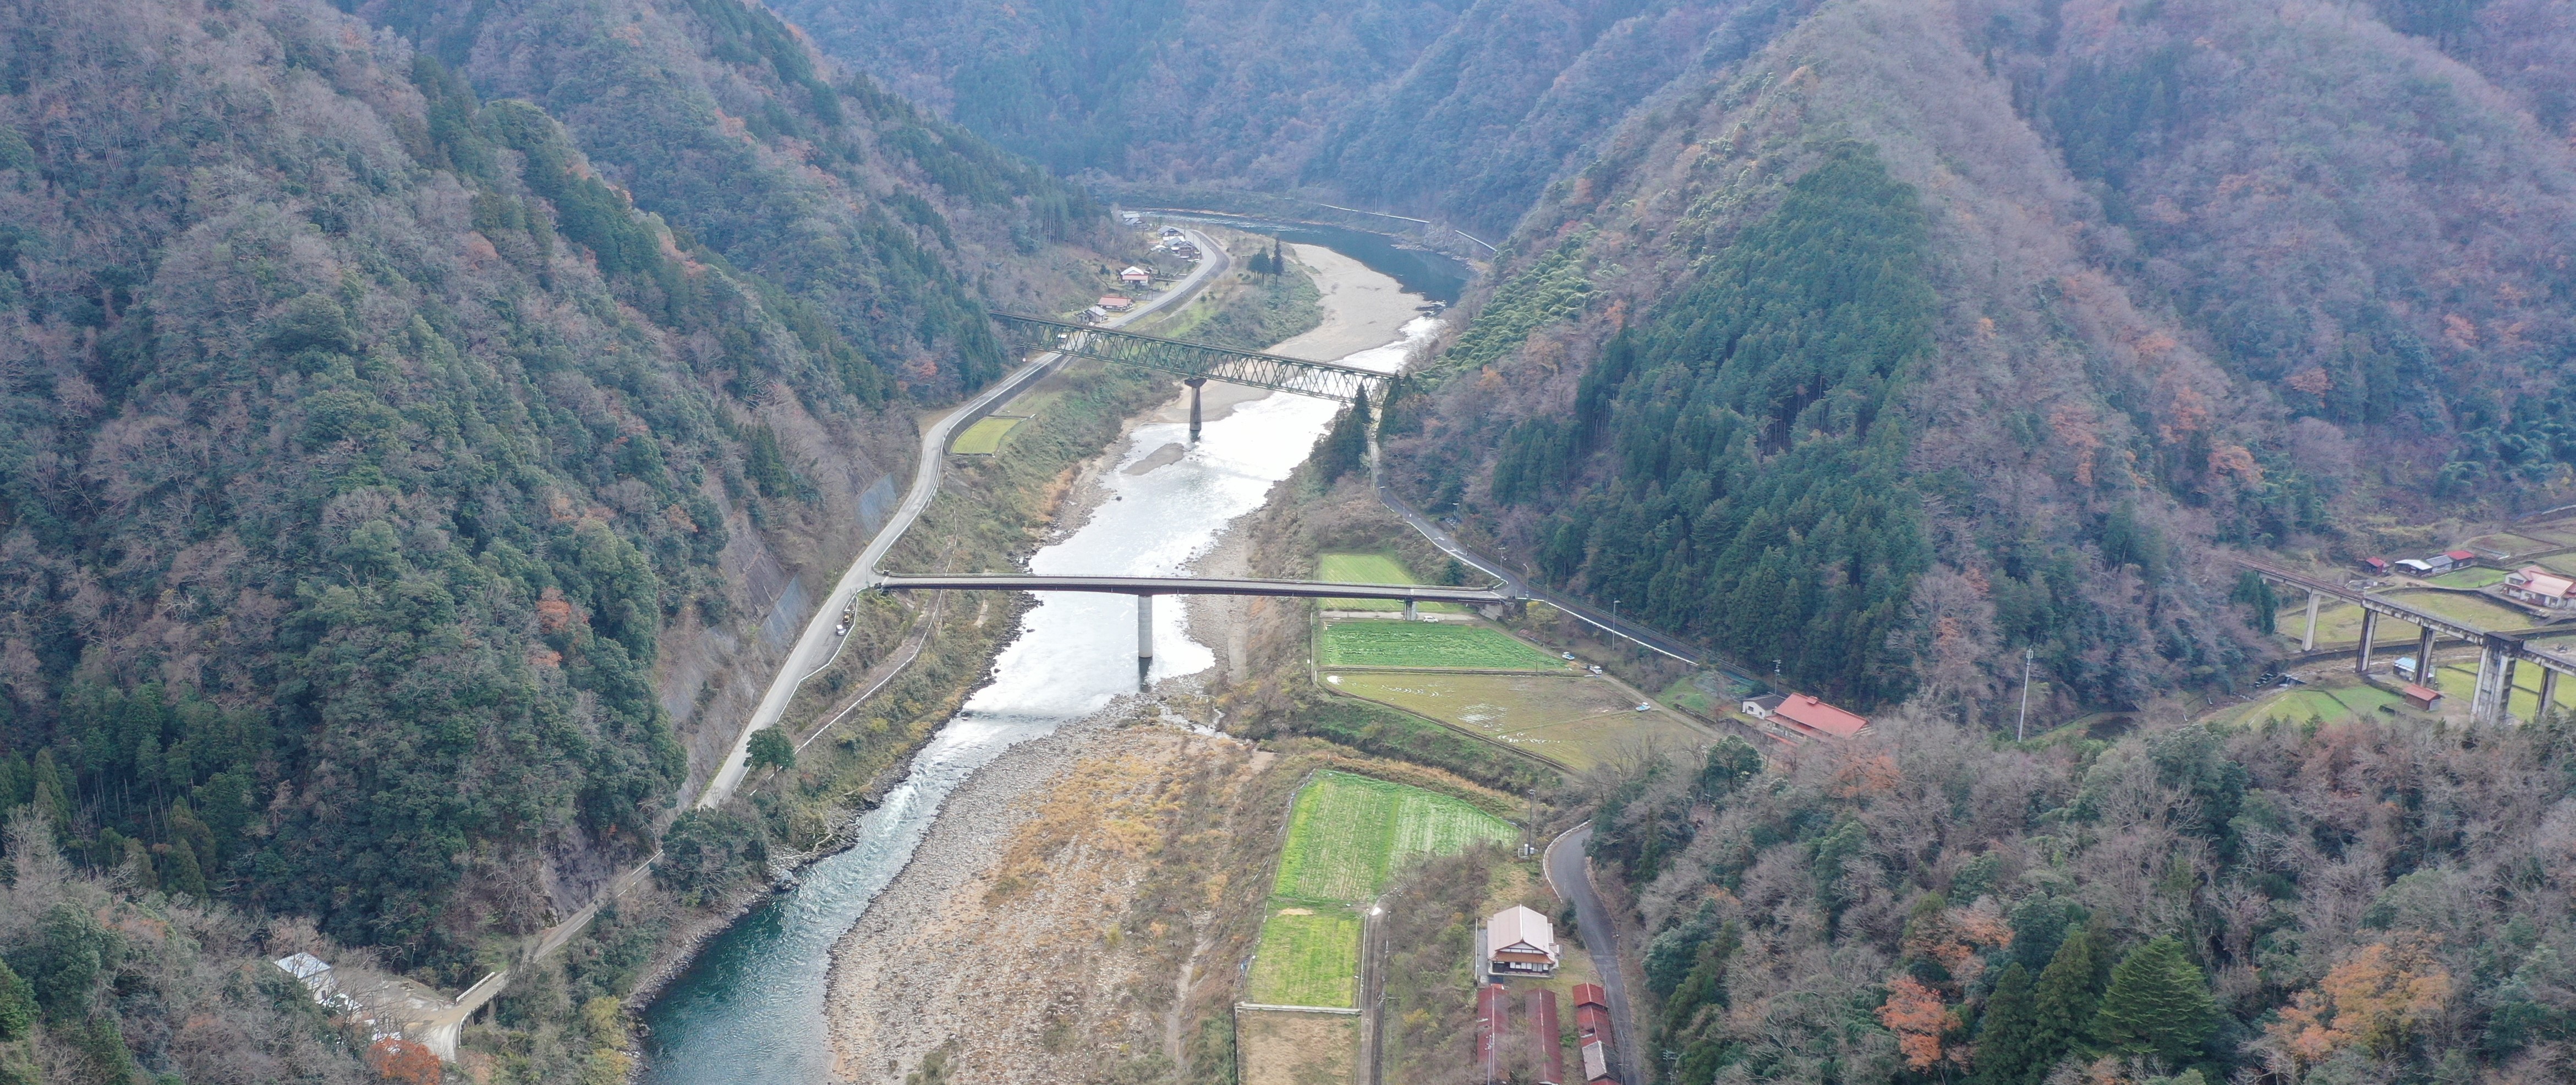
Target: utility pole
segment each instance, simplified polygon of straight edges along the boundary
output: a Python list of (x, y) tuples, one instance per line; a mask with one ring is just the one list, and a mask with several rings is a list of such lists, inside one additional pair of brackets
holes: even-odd
[(2026, 736), (2028, 697), (2032, 666), (2033, 646), (2025, 646), (2025, 676), (2020, 699), (2020, 715), (2016, 730), (2016, 742), (2023, 741)]

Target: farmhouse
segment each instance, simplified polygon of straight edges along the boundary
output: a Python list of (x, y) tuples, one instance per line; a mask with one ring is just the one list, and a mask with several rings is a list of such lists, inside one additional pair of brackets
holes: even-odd
[(1785, 721), (1797, 729), (1807, 733), (1846, 739), (1868, 732), (1869, 726), (1867, 719), (1835, 707), (1809, 694), (1792, 694), (1771, 710), (1768, 718)]
[(1523, 975), (1542, 976), (1552, 975), (1559, 964), (1559, 954), (1551, 923), (1546, 917), (1528, 907), (1515, 905), (1493, 915), (1486, 923), (1488, 971), (1495, 976)]
[(2502, 585), (2503, 594), (2509, 598), (2544, 610), (2559, 611), (2576, 608), (2576, 580), (2535, 565), (2523, 568), (2508, 575)]
[(1145, 285), (1150, 283), (1152, 276), (1148, 270), (1131, 264), (1119, 273), (1120, 281), (1133, 285)]
[(1131, 310), (1134, 304), (1132, 300), (1123, 296), (1107, 295), (1099, 298), (1097, 302), (1097, 307), (1110, 312), (1126, 312)]

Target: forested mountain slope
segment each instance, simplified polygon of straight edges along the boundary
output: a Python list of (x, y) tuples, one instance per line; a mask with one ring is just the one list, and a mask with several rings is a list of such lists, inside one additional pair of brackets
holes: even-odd
[[(2074, 704), (2138, 704), (2174, 687), (2217, 682), (2254, 658), (2209, 545), (2340, 546), (2368, 515), (2387, 508), (2423, 516), (2432, 497), (2539, 508), (2566, 487), (2562, 382), (2572, 297), (2561, 257), (2576, 223), (2569, 149), (2481, 76), (2359, 11), (2309, 5), (1997, 3), (1910, 9), (1863, 2), (1827, 4), (1739, 70), (1645, 103), (1591, 164), (1550, 186), (1455, 345), (1435, 402), (1396, 412), (1396, 455), (1426, 499), (1479, 520), (1552, 576), (1752, 659), (1780, 658), (1791, 681), (1881, 703), (1920, 694), (1976, 719), (1995, 706), (2005, 662), (2028, 644)], [(1878, 169), (1910, 191), (1884, 203), (1921, 208), (1923, 244), (1890, 251), (1847, 210), (1808, 220), (1800, 193)], [(1871, 283), (1903, 263), (1932, 299), (1919, 321)]]
[(0, 800), (34, 805), (76, 861), (164, 890), (317, 921), (326, 933), (455, 987), (474, 978), (480, 939), (524, 932), (587, 901), (608, 872), (647, 853), (689, 766), (674, 721), (704, 728), (708, 669), (759, 657), (758, 629), (790, 567), (855, 547), (861, 492), (908, 461), (910, 397), (941, 399), (991, 376), (1003, 360), (978, 312), (990, 302), (1061, 298), (1097, 205), (813, 58), (766, 13), (722, 3), (525, 6), (509, 18), (410, 4), (375, 28), (314, 0), (81, 1), (0, 9)]

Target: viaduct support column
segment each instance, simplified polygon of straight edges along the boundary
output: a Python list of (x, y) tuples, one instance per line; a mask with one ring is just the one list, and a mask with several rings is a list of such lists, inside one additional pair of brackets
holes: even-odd
[(1136, 598), (1137, 640), (1137, 653), (1140, 683), (1150, 669), (1153, 657), (1153, 595), (1140, 593)]
[(2515, 691), (2515, 675), (2518, 659), (2515, 655), (2499, 651), (2501, 678), (2496, 699), (2496, 718), (2498, 722), (2510, 722), (2512, 718), (2510, 713), (2511, 699)]
[(2493, 707), (2492, 700), (2494, 693), (2491, 672), (2496, 662), (2497, 653), (2493, 641), (2482, 642), (2475, 684), (2472, 693), (2471, 706), (2471, 718), (2473, 723), (2485, 723), (2493, 720)]
[(1404, 605), (1404, 621), (1419, 621), (1418, 604), (1417, 600), (1407, 599)]
[(2315, 633), (2320, 601), (2320, 593), (2310, 588), (2308, 595), (2305, 618), (2305, 627), (2302, 639), (2302, 652), (2313, 651), (2315, 644)]
[(1194, 444), (1198, 442), (1202, 427), (1202, 388), (1207, 378), (1195, 377), (1185, 379), (1184, 383), (1190, 388), (1189, 441)]
[(2356, 673), (2368, 674), (2375, 638), (2375, 626), (2378, 616), (2376, 612), (2365, 609), (2362, 613), (2359, 650), (2357, 654)]
[(2560, 672), (2553, 668), (2544, 668), (2539, 703), (2531, 722), (2538, 723), (2544, 721), (2556, 712), (2557, 696), (2557, 687), (2560, 676)]
[(2439, 690), (2438, 681), (2432, 660), (2436, 637), (2435, 630), (2429, 626), (2422, 626), (2420, 632), (2416, 655), (2416, 683), (2428, 689)]

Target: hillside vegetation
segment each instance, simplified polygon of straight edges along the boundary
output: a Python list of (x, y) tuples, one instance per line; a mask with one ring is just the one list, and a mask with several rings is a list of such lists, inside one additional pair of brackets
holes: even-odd
[[(649, 853), (692, 767), (684, 738), (734, 722), (706, 708), (708, 669), (759, 660), (758, 630), (791, 566), (855, 547), (859, 494), (909, 457), (908, 399), (940, 400), (988, 379), (1004, 360), (979, 312), (994, 300), (1066, 297), (1098, 207), (1042, 174), (820, 62), (774, 17), (730, 4), (383, 6), (375, 27), (313, 0), (14, 4), (0, 14), (0, 649), (0, 808), (26, 805), (77, 868), (113, 876), (138, 907), (310, 917), (323, 934), (453, 991), (521, 936), (589, 901), (609, 874)], [(233, 919), (185, 919), (212, 953), (240, 950)], [(128, 1034), (149, 1072), (185, 1063), (163, 1037)], [(0, 928), (0, 953), (47, 952), (16, 922)]]

